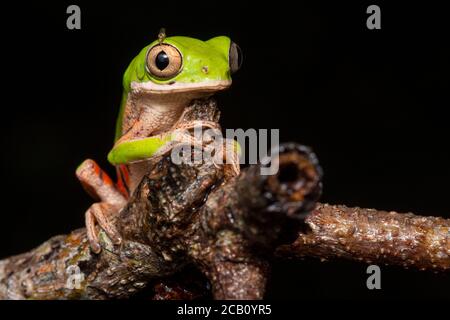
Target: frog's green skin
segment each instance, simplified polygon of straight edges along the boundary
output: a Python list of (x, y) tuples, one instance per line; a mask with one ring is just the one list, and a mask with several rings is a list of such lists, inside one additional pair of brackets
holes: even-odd
[(231, 77), (229, 55), (231, 43), (229, 37), (221, 36), (205, 41), (187, 37), (176, 36), (165, 38), (162, 43), (172, 45), (182, 54), (182, 65), (180, 71), (170, 79), (158, 78), (151, 74), (147, 66), (147, 54), (151, 48), (159, 44), (158, 40), (143, 48), (126, 69), (123, 79), (123, 95), (116, 127), (115, 143), (107, 158), (118, 170), (118, 182), (115, 186), (104, 172), (91, 160), (86, 160), (77, 170), (77, 175), (84, 187), (100, 200), (89, 208), (86, 213), (86, 225), (92, 248), (96, 253), (100, 251), (95, 228), (95, 222), (116, 242), (120, 242), (120, 238), (107, 219), (117, 213), (125, 204), (129, 195), (134, 191), (151, 164), (150, 158), (172, 138), (170, 133), (185, 109), (193, 99), (210, 96), (216, 92), (228, 88), (231, 84)]

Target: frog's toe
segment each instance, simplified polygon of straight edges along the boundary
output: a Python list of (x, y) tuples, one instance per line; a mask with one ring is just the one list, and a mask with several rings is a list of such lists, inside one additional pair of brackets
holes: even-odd
[(88, 210), (85, 215), (86, 225), (87, 236), (89, 241), (90, 247), (93, 252), (97, 254), (101, 252), (101, 248), (98, 237), (96, 227), (95, 221), (95, 217), (94, 216), (90, 210)]
[(101, 250), (100, 242), (98, 238), (98, 233), (95, 226), (97, 223), (101, 229), (102, 229), (115, 245), (119, 245), (122, 241), (121, 237), (115, 226), (115, 217), (118, 213), (120, 209), (116, 206), (102, 202), (98, 202), (100, 203), (95, 203), (87, 210), (86, 215), (86, 225), (88, 237), (91, 245), (92, 250), (96, 253), (99, 253)]

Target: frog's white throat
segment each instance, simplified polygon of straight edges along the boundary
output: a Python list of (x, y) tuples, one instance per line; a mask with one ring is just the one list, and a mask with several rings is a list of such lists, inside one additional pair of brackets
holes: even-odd
[(131, 103), (139, 112), (139, 117), (152, 128), (152, 134), (156, 134), (170, 129), (180, 117), (184, 110), (194, 99), (205, 98), (211, 96), (216, 92), (227, 88), (231, 85), (231, 81), (215, 81), (215, 82), (187, 84), (160, 85), (148, 82), (144, 83), (133, 82), (131, 85), (131, 91), (129, 97)]
[(231, 84), (231, 80), (222, 80), (218, 81), (213, 81), (198, 83), (184, 83), (162, 84), (158, 84), (151, 82), (131, 82), (131, 91), (129, 97), (133, 105), (138, 107), (143, 111), (150, 109), (150, 111), (156, 114), (160, 117), (169, 116), (170, 119), (176, 114), (180, 114), (190, 103), (193, 99), (205, 98), (210, 96), (219, 91), (227, 89)]
[(232, 82), (231, 80), (218, 80), (214, 81), (209, 81), (193, 83), (189, 83), (175, 82), (167, 84), (158, 84), (150, 81), (146, 82), (131, 82), (131, 91), (134, 93), (146, 93), (156, 95), (161, 95), (181, 93), (212, 93), (218, 91), (224, 90), (230, 87)]

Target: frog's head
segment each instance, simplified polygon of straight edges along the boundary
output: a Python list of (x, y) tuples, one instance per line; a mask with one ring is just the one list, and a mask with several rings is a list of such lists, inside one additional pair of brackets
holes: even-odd
[(219, 36), (206, 41), (180, 36), (166, 37), (162, 42), (155, 41), (143, 49), (133, 60), (126, 71), (123, 80), (123, 84), (126, 91), (155, 94), (190, 93), (204, 93), (208, 94), (228, 88), (231, 84), (231, 75), (239, 69), (242, 61), (242, 54), (238, 46), (225, 36)]

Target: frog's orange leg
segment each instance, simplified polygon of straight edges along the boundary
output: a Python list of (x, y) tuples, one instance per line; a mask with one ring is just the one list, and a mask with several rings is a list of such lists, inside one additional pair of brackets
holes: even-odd
[(88, 159), (83, 162), (77, 169), (76, 174), (83, 186), (92, 196), (100, 201), (92, 205), (86, 212), (86, 224), (87, 234), (93, 251), (97, 253), (101, 250), (95, 226), (96, 222), (105, 232), (116, 245), (121, 241), (120, 236), (114, 226), (114, 219), (126, 203), (126, 198), (114, 185), (109, 176), (92, 160)]
[(130, 178), (128, 168), (126, 165), (118, 165), (117, 167), (116, 165), (117, 180), (116, 187), (126, 199), (128, 199), (130, 195), (130, 191), (129, 187), (130, 183)]

